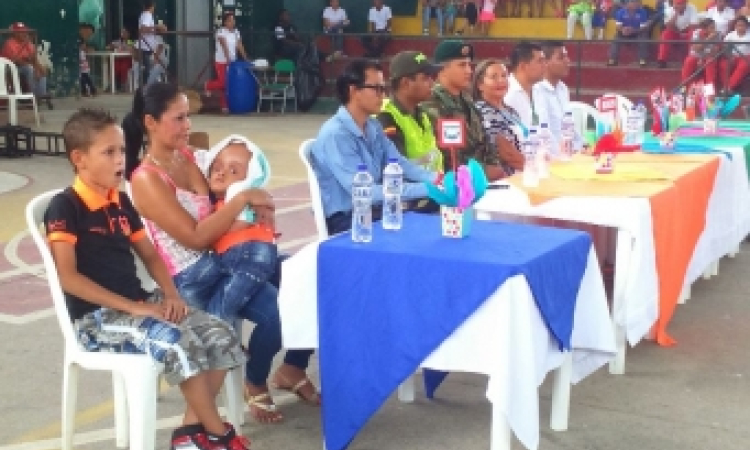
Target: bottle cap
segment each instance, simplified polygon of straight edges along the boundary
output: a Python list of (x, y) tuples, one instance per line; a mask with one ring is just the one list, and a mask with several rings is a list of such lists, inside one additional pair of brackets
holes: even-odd
[(398, 159), (394, 157), (390, 157), (389, 159), (388, 157), (388, 162), (391, 163), (398, 163)]
[(571, 111), (566, 111), (564, 115), (567, 116), (572, 116), (573, 114), (573, 112)]
[(548, 124), (544, 122), (542, 122), (540, 126), (542, 128), (548, 128)]
[(367, 170), (367, 166), (364, 164), (360, 164), (357, 166), (357, 170), (360, 172), (368, 171)]

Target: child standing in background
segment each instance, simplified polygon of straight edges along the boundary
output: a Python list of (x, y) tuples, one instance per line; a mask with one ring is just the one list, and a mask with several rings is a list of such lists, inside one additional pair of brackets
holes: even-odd
[(88, 49), (84, 40), (79, 40), (79, 49), (80, 89), (81, 95), (85, 97), (92, 96), (96, 96), (96, 89), (90, 75), (90, 66), (87, 57), (87, 53)]
[(482, 5), (482, 9), (479, 18), (480, 34), (484, 36), (488, 35), (490, 26), (495, 19), (495, 9), (497, 5), (498, 0), (484, 0)]

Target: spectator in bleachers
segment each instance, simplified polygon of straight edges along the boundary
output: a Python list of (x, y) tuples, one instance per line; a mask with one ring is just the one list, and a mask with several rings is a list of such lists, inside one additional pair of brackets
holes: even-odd
[(587, 40), (591, 40), (593, 36), (592, 29), (592, 19), (594, 11), (594, 7), (591, 0), (579, 0), (570, 5), (568, 9), (567, 26), (567, 39), (572, 39), (575, 25), (578, 21), (583, 28), (585, 37)]
[[(470, 157), (482, 164), (487, 178), (493, 181), (507, 176), (502, 168), (499, 154), (491, 144), (484, 129), (482, 116), (467, 93), (471, 86), (473, 49), (470, 45), (458, 40), (446, 40), (439, 43), (435, 50), (434, 61), (441, 66), (431, 97), (421, 105), (429, 115), (434, 127), (441, 117), (460, 118), (465, 121), (465, 146), (456, 151), (457, 164), (465, 164)], [(448, 149), (441, 149), (444, 154), (444, 170), (452, 170), (452, 163)]]
[(628, 40), (643, 40), (637, 43), (638, 47), (639, 66), (645, 67), (648, 50), (648, 42), (644, 41), (649, 38), (647, 34), (648, 26), (648, 14), (645, 9), (641, 7), (640, 0), (627, 0), (626, 6), (618, 10), (615, 15), (616, 29), (616, 35), (610, 46), (608, 66), (613, 66), (618, 64), (619, 48), (623, 41)]
[(461, 4), (459, 8), (459, 15), (464, 17), (465, 20), (461, 28), (456, 27), (455, 34), (460, 35), (466, 33), (468, 28), (468, 32), (473, 35), (478, 21), (478, 10), (474, 0), (461, 0)]
[(725, 41), (733, 43), (732, 47), (727, 50), (728, 57), (720, 60), (720, 64), (721, 82), (726, 81), (726, 88), (728, 92), (736, 92), (741, 84), (750, 72), (750, 63), (747, 62), (750, 55), (750, 33), (748, 33), (748, 19), (744, 16), (738, 16), (735, 21), (735, 25), (734, 30), (725, 37)]
[(697, 29), (693, 31), (690, 53), (686, 58), (683, 65), (682, 70), (681, 82), (685, 83), (698, 72), (703, 72), (704, 77), (703, 82), (716, 86), (719, 63), (716, 56), (721, 50), (721, 46), (715, 43), (721, 40), (721, 35), (720, 35), (712, 18), (705, 18), (701, 20)]
[(729, 32), (730, 23), (735, 19), (735, 10), (727, 5), (727, 0), (716, 0), (715, 5), (708, 9), (706, 17), (713, 19), (718, 33), (724, 36)]
[(508, 89), (508, 70), (499, 60), (491, 60), (484, 61), (477, 65), (472, 84), (472, 93), (475, 100), (475, 105), (482, 115), (484, 130), (490, 138), (490, 142), (496, 148), (500, 158), (503, 171), (509, 176), (519, 170), (523, 170), (524, 157), (521, 151), (521, 141), (525, 135), (519, 124), (521, 120), (517, 112), (505, 104), (504, 97)]
[(369, 10), (368, 19), (368, 32), (376, 36), (364, 36), (362, 42), (366, 50), (364, 56), (378, 58), (382, 56), (385, 47), (390, 39), (392, 14), (390, 7), (383, 4), (383, 0), (374, 0), (374, 6)]
[(612, 9), (612, 0), (595, 0), (594, 4), (595, 8), (592, 17), (592, 26), (594, 38), (600, 40), (604, 39), (604, 35), (607, 21)]
[(303, 49), (304, 45), (297, 34), (296, 28), (291, 22), (291, 18), (287, 9), (281, 9), (274, 31), (275, 38), (274, 43), (274, 53), (277, 58), (282, 59), (289, 59), (296, 62), (299, 55)]
[[(687, 0), (673, 0), (673, 5), (665, 8), (664, 29), (661, 34), (661, 41), (689, 41), (698, 22), (698, 13), (696, 7), (692, 4), (687, 3)], [(673, 44), (669, 42), (661, 42), (659, 46), (657, 60), (659, 68), (665, 68), (669, 52)]]
[(322, 15), (324, 32), (331, 35), (331, 39), (333, 50), (333, 58), (338, 58), (343, 56), (343, 29), (348, 26), (350, 22), (344, 9), (340, 7), (339, 0), (330, 0), (330, 6), (325, 8)]
[(495, 9), (497, 4), (497, 0), (483, 0), (482, 7), (479, 17), (479, 22), (480, 34), (484, 36), (488, 35), (490, 26), (491, 26), (495, 19)]
[(750, 16), (750, 0), (746, 0), (744, 4), (739, 8), (735, 11), (737, 11), (737, 16), (742, 16), (746, 17)]
[(526, 41), (522, 41), (516, 45), (510, 56), (510, 68), (509, 87), (504, 99), (506, 104), (519, 113), (522, 125), (527, 128), (540, 123), (538, 114), (532, 101), (532, 90), (534, 85), (543, 79), (546, 63), (546, 57), (540, 45)]
[[(570, 97), (569, 90), (563, 79), (569, 75), (571, 62), (564, 44), (559, 41), (547, 41), (542, 45), (547, 61), (544, 73), (544, 79), (534, 85), (532, 92), (534, 106), (540, 117), (540, 123), (547, 123), (552, 136), (552, 145), (555, 152), (560, 148), (562, 133), (562, 121), (564, 114), (570, 110)], [(583, 142), (581, 136), (575, 135), (573, 142), (573, 147), (575, 151), (581, 150)]]
[(438, 31), (438, 36), (442, 36), (444, 24), (443, 18), (444, 6), (444, 0), (422, 0), (422, 21), (423, 35), (430, 35), (430, 26), (431, 18), (434, 16), (436, 20)]
[(4, 43), (0, 55), (10, 60), (17, 66), (20, 78), (25, 86), (34, 94), (39, 97), (43, 97), (47, 96), (47, 70), (38, 62), (36, 49), (32, 41), (29, 33), (30, 29), (22, 22), (15, 22), (10, 27), (12, 34)]
[(461, 5), (461, 0), (446, 0), (445, 4), (444, 13), (444, 30), (448, 35), (453, 34), (457, 32), (456, 24), (456, 20), (458, 16)]

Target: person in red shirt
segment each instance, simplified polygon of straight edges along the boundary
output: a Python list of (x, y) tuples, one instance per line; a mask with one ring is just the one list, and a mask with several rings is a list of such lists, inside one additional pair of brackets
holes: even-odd
[(6, 40), (0, 52), (2, 56), (12, 61), (17, 66), (23, 84), (38, 97), (47, 97), (46, 68), (41, 65), (38, 60), (35, 46), (30, 38), (29, 29), (23, 22), (16, 22), (11, 25), (10, 29), (13, 33), (10, 38)]

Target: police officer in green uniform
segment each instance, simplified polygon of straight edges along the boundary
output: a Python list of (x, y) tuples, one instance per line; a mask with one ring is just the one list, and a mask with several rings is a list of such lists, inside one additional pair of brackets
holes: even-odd
[[(467, 93), (471, 86), (473, 49), (470, 45), (458, 40), (443, 40), (435, 49), (434, 61), (440, 68), (430, 99), (420, 105), (428, 114), (435, 128), (439, 118), (463, 118), (466, 125), (465, 137), (466, 145), (456, 151), (457, 164), (465, 164), (470, 157), (481, 163), (490, 182), (507, 176), (502, 168), (498, 150), (491, 142), (484, 130), (482, 116)], [(446, 171), (453, 169), (450, 153), (447, 149), (442, 149), (444, 156), (444, 167)]]
[(419, 107), (419, 103), (430, 98), (434, 75), (437, 70), (422, 53), (414, 51), (407, 51), (396, 54), (391, 60), (389, 73), (390, 77), (391, 97), (385, 100), (382, 110), (377, 117), (388, 137), (405, 157), (430, 170), (440, 173), (443, 169), (442, 155), (437, 146), (434, 131), (429, 116)]

